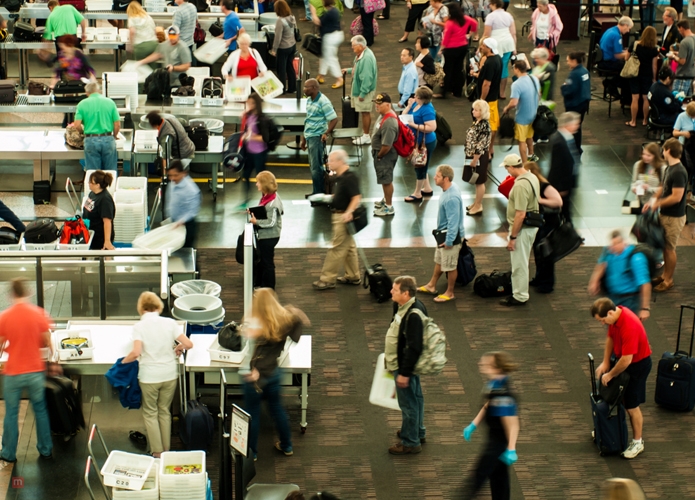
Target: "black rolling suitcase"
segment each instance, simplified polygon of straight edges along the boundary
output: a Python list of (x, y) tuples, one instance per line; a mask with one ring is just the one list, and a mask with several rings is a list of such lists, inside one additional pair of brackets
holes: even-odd
[[(675, 352), (665, 352), (659, 362), (658, 366), (655, 393), (655, 402), (662, 407), (676, 411), (692, 411), (695, 406), (695, 358), (692, 357), (693, 343), (695, 336), (695, 306), (681, 305), (681, 309), (676, 348)], [(694, 317), (691, 335), (689, 352), (679, 350), (684, 309), (694, 310)]]
[(72, 381), (68, 377), (57, 376), (57, 377), (46, 377), (45, 390), (46, 404), (49, 414), (51, 429), (53, 433), (69, 437), (73, 435), (85, 425), (80, 396), (78, 392), (75, 388)]
[[(358, 113), (351, 105), (351, 97), (346, 95), (347, 82), (345, 82), (342, 88), (342, 128), (356, 128), (359, 124), (359, 120)], [(345, 80), (347, 77), (345, 75)]]
[(593, 437), (601, 455), (619, 454), (626, 450), (628, 446), (628, 432), (626, 418), (626, 411), (622, 403), (622, 394), (618, 394), (615, 404), (611, 406), (600, 396), (597, 388), (595, 374), (594, 359), (591, 353), (588, 354), (590, 368), (590, 372), (592, 388), (590, 396), (594, 429)]
[[(381, 264), (377, 263), (372, 266), (370, 266), (363, 249), (357, 245), (357, 250), (365, 266), (366, 271), (364, 275), (363, 284), (364, 289), (369, 288), (370, 293), (376, 297), (378, 303), (382, 303), (391, 299), (392, 280), (385, 269)], [(354, 238), (354, 228), (353, 224), (348, 224), (348, 230)]]

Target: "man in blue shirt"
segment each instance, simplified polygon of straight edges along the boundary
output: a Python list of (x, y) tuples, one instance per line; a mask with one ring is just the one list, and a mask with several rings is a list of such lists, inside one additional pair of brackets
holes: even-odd
[(621, 71), (623, 66), (629, 55), (628, 51), (623, 46), (623, 36), (630, 32), (633, 26), (633, 22), (631, 18), (624, 16), (619, 20), (617, 25), (607, 30), (602, 36), (600, 42), (600, 47), (602, 52), (603, 58), (598, 64), (598, 68), (610, 71)]
[(520, 157), (525, 161), (528, 157), (528, 161), (539, 161), (538, 157), (534, 155), (533, 144), (533, 122), (535, 119), (539, 102), (540, 92), (540, 84), (538, 80), (535, 76), (527, 74), (528, 68), (526, 61), (521, 60), (517, 60), (513, 67), (514, 74), (518, 79), (512, 83), (511, 101), (503, 110), (502, 115), (508, 112), (511, 108), (516, 108), (515, 123), (515, 138), (519, 144), (519, 149)]
[(308, 79), (304, 84), (304, 93), (307, 97), (306, 115), (303, 136), (300, 143), (301, 150), (308, 150), (308, 155), (312, 180), (312, 193), (307, 195), (324, 193), (324, 181), (325, 171), (323, 158), (325, 142), (337, 125), (337, 115), (330, 100), (319, 91), (319, 82), (315, 79)]
[[(446, 165), (440, 165), (437, 169), (434, 179), (437, 186), (442, 188), (443, 192), (440, 198), (437, 225), (437, 231), (446, 231), (444, 242), (438, 244), (435, 253), (435, 265), (433, 275), (428, 283), (418, 288), (421, 293), (435, 295), (434, 302), (447, 302), (454, 299), (454, 288), (456, 283), (458, 258), (464, 236), (463, 209), (463, 204), (459, 188), (453, 183), (454, 175), (453, 167)], [(447, 275), (447, 290), (442, 294), (438, 294), (436, 287), (439, 278), (446, 271)]]
[(238, 16), (234, 11), (234, 0), (224, 0), (221, 5), (221, 10), (226, 17), (223, 26), (224, 31), (222, 35), (228, 47), (228, 51), (231, 52), (237, 49), (237, 40), (239, 35), (245, 32), (245, 31)]
[(201, 202), (201, 194), (199, 189), (195, 183), (189, 176), (187, 170), (185, 170), (180, 160), (172, 160), (167, 170), (167, 175), (170, 182), (166, 189), (165, 210), (166, 216), (171, 219), (173, 224), (177, 226), (185, 225), (186, 229), (186, 239), (183, 247), (193, 248), (197, 231), (197, 225), (196, 218), (200, 210)]
[(636, 250), (634, 245), (627, 245), (619, 229), (611, 232), (611, 242), (609, 246), (604, 248), (589, 282), (588, 290), (591, 295), (597, 295), (601, 292), (602, 280), (608, 296), (616, 305), (621, 305), (630, 309), (643, 321), (651, 315), (649, 308), (652, 288), (648, 261), (644, 253)]
[(401, 51), (400, 58), (401, 63), (403, 66), (402, 72), (398, 86), (398, 90), (400, 95), (399, 107), (405, 107), (407, 104), (409, 99), (414, 96), (415, 91), (418, 87), (419, 78), (418, 76), (417, 69), (413, 61), (415, 54), (414, 50), (411, 48), (406, 48)]

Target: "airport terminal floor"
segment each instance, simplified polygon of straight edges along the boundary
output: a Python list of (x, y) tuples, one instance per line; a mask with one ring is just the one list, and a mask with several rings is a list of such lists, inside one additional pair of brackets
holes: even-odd
[[(307, 157), (282, 146), (267, 164), (277, 177), (285, 209), (282, 233), (276, 254), (277, 293), (282, 303), (300, 307), (312, 322), (304, 332), (312, 336), (312, 365), (306, 433), (300, 433), (301, 407), (297, 395), (284, 395), (292, 432), (294, 455), (288, 458), (274, 448), (275, 430), (267, 410), (263, 410), (255, 481), (262, 483), (295, 483), (308, 495), (325, 490), (342, 499), (408, 500), (457, 498), (463, 484), (472, 471), (488, 433), (483, 425), (469, 443), (461, 435), (481, 407), (483, 382), (477, 364), (482, 354), (495, 350), (507, 350), (520, 367), (512, 376), (519, 403), (518, 462), (510, 468), (512, 499), (600, 499), (602, 481), (614, 476), (637, 480), (649, 499), (693, 499), (692, 466), (695, 461), (695, 414), (666, 411), (654, 403), (656, 365), (663, 352), (675, 350), (680, 304), (694, 304), (695, 225), (687, 223), (681, 234), (674, 288), (653, 297), (651, 316), (645, 321), (654, 363), (643, 406), (645, 451), (632, 461), (616, 456), (600, 456), (591, 436), (590, 378), (587, 352), (600, 359), (607, 330), (588, 313), (593, 300), (586, 287), (600, 252), (614, 228), (629, 232), (635, 216), (621, 214), (622, 202), (647, 129), (624, 126), (627, 119), (615, 102), (609, 118), (607, 103), (595, 98), (584, 123), (584, 149), (578, 187), (572, 199), (572, 219), (586, 244), (556, 265), (556, 289), (550, 294), (532, 293), (527, 307), (508, 308), (473, 294), (472, 285), (455, 288), (456, 299), (439, 305), (429, 296), (419, 297), (447, 337), (447, 364), (441, 376), (422, 376), (427, 441), (419, 455), (393, 456), (387, 451), (397, 440), (402, 414), (368, 403), (374, 368), (392, 317), (392, 303), (378, 304), (363, 287), (344, 285), (322, 292), (313, 289), (331, 240), (331, 213), (325, 208), (310, 206), (303, 196), (311, 190)], [(54, 439), (53, 461), (39, 460), (36, 444), (35, 419), (26, 400), (20, 409), (20, 438), (15, 468), (0, 471), (0, 499), (90, 499), (83, 481), (89, 428), (97, 424), (109, 448), (141, 454), (147, 451), (129, 440), (129, 430), (145, 431), (140, 411), (121, 408), (118, 396), (103, 377), (84, 376), (81, 397), (87, 427), (70, 440)], [(423, 285), (432, 274), (435, 241), (431, 234), (436, 225), (440, 189), (419, 205), (404, 202), (416, 180), (412, 168), (400, 160), (395, 172), (394, 217), (373, 218), (357, 238), (371, 263), (381, 263), (392, 277), (411, 274)], [(204, 174), (193, 174), (203, 194), (197, 245), (197, 267), (201, 278), (220, 283), (227, 321), (240, 320), (243, 309), (243, 269), (234, 259), (234, 248), (247, 216), (236, 209), (243, 200), (243, 187), (229, 171), (215, 202)], [(72, 210), (63, 189), (66, 177), (82, 178), (79, 164), (60, 164), (49, 205), (35, 207), (31, 200), (31, 162), (12, 163), (0, 160), (0, 196), (24, 221), (43, 216), (66, 218)], [(482, 216), (465, 218), (466, 237), (474, 250), (478, 273), (510, 270), (504, 198), (489, 181)], [(473, 200), (474, 188), (461, 180), (466, 129), (470, 126), (470, 101), (452, 98), (433, 101), (452, 126), (453, 139), (435, 151), (429, 175), (439, 163), (452, 165), (465, 202)], [(402, 2), (393, 2), (390, 19), (382, 21), (373, 49), (379, 63), (379, 89), (394, 94), (401, 68), (397, 54), (409, 44), (398, 44), (407, 10)], [(366, 146), (361, 164), (351, 167), (359, 176), (363, 198), (370, 203), (382, 197)], [(218, 499), (220, 446), (216, 441), (207, 456), (207, 469)], [(520, 31), (531, 12), (512, 5), (522, 49), (528, 53), (532, 45)], [(54, 119), (46, 116), (0, 114), (3, 125)], [(506, 175), (500, 165), (509, 145), (496, 145), (491, 171), (498, 179)], [(561, 59), (571, 50), (589, 50), (589, 37), (559, 44)], [(340, 90), (330, 89), (328, 77), (323, 88), (340, 114)], [(353, 57), (347, 42), (340, 47), (341, 66), (350, 66)], [(47, 70), (30, 59), (32, 75), (45, 78)], [(536, 150), (547, 173), (548, 150), (542, 143)], [(112, 64), (106, 55), (94, 55), (97, 69)], [(97, 498), (104, 498), (94, 471), (90, 482)], [(318, 60), (306, 52), (309, 72), (315, 76)], [(174, 424), (171, 449), (183, 449)], [(204, 393), (201, 401), (214, 406), (218, 398)], [(347, 27), (355, 15), (346, 9), (342, 24)], [(568, 73), (563, 61), (557, 77), (559, 83)], [(150, 200), (160, 181), (150, 178)], [(592, 85), (601, 92), (601, 79), (592, 74)], [(685, 342), (690, 332), (690, 317), (686, 318)], [(231, 396), (232, 402), (244, 406), (241, 396)], [(307, 23), (299, 23), (303, 33), (311, 31)], [(478, 497), (490, 498), (489, 486)], [(355, 147), (335, 144), (355, 154)], [(298, 18), (303, 10), (297, 4), (293, 9)], [(559, 111), (564, 110), (556, 88)], [(97, 450), (100, 465), (106, 457)]]

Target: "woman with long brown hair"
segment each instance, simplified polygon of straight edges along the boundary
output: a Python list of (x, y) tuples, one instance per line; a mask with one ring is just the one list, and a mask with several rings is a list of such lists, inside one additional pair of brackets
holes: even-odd
[(643, 95), (643, 102), (642, 106), (643, 114), (643, 119), (642, 123), (645, 127), (648, 123), (649, 109), (649, 102), (647, 98), (650, 88), (656, 81), (657, 69), (657, 60), (659, 53), (657, 45), (657, 36), (655, 28), (649, 26), (644, 29), (640, 40), (634, 44), (634, 52), (640, 63), (637, 77), (629, 79), (632, 97), (631, 108), (631, 120), (625, 124), (636, 128), (637, 115), (639, 110), (639, 98)]
[(245, 335), (255, 343), (253, 354), (250, 363), (251, 373), (244, 377), (243, 390), (246, 410), (252, 417), (248, 444), (255, 460), (257, 455), (260, 426), (261, 401), (265, 397), (268, 402), (270, 413), (275, 423), (280, 440), (275, 443), (275, 448), (290, 457), (293, 453), (291, 435), (287, 414), (280, 400), (280, 371), (278, 367), (278, 358), (283, 351), (287, 337), (291, 338), (294, 342), (298, 342), (302, 334), (302, 328), (310, 324), (309, 319), (302, 311), (291, 306), (282, 307), (274, 291), (269, 288), (258, 288), (254, 294), (250, 318), (245, 318)]
[(115, 215), (115, 204), (108, 188), (113, 183), (113, 175), (108, 172), (97, 170), (91, 174), (88, 183), (90, 193), (84, 200), (82, 218), (88, 221), (90, 230), (95, 231), (90, 242), (90, 250), (114, 250), (113, 242), (115, 237), (113, 222)]
[(642, 151), (641, 158), (634, 164), (633, 169), (631, 191), (635, 193), (642, 207), (651, 198), (661, 185), (666, 164), (661, 154), (661, 149), (658, 143), (648, 143)]

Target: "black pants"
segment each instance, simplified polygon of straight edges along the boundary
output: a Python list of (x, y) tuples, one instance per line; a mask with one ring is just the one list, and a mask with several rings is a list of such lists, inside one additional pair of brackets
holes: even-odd
[(385, 7), (382, 11), (383, 20), (384, 19), (389, 19), (390, 17), (390, 10), (391, 4), (390, 0), (385, 0)]
[(275, 289), (275, 282), (276, 284), (274, 257), (275, 248), (280, 238), (271, 238), (269, 239), (258, 239), (257, 244), (260, 256), (260, 262), (254, 266), (254, 285), (260, 287), (265, 287)]
[(184, 244), (184, 248), (194, 248), (198, 230), (198, 225), (195, 218), (185, 223), (186, 232), (186, 236)]
[(245, 156), (245, 160), (243, 168), (243, 173), (245, 193), (245, 201), (248, 202), (250, 190), (250, 179), (252, 172), (258, 173), (265, 170), (265, 165), (268, 153), (267, 148), (263, 153), (252, 154), (247, 152)]
[(550, 233), (555, 226), (547, 223), (538, 230), (533, 247), (534, 257), (536, 268), (536, 273), (533, 279), (533, 284), (540, 292), (545, 293), (552, 292), (554, 285), (555, 278), (554, 273), (554, 260), (552, 255), (545, 257), (537, 244)]
[(510, 484), (507, 464), (506, 466), (499, 458), (502, 453), (506, 450), (506, 443), (501, 443), (489, 442), (479, 459), (475, 472), (474, 472), (470, 482), (465, 489), (464, 494), (462, 498), (466, 500), (473, 499), (489, 478), (492, 496), (492, 500), (510, 500)]
[[(563, 205), (561, 211), (564, 220), (571, 223), (572, 222), (571, 215), (570, 206), (571, 202), (572, 190), (571, 188), (568, 193), (564, 196), (562, 196)], [(575, 179), (575, 186), (576, 184), (576, 177)]]
[(453, 48), (446, 48), (442, 50), (445, 61), (443, 69), (445, 73), (444, 86), (444, 92), (451, 92), (456, 97), (461, 97), (464, 79), (463, 70), (464, 62), (468, 53), (468, 46), (464, 46)]
[(279, 79), (285, 86), (286, 93), (296, 93), (296, 82), (297, 78), (293, 62), (296, 51), (296, 44), (288, 48), (278, 48), (276, 56), (277, 76)]
[(405, 31), (409, 33), (415, 31), (416, 24), (417, 24), (422, 16), (423, 12), (429, 7), (429, 3), (425, 3), (423, 4), (418, 4), (412, 5), (409, 11), (408, 16), (405, 27)]
[(575, 144), (580, 154), (584, 153), (581, 147), (582, 141), (582, 126), (585, 115), (588, 113), (589, 108), (589, 104), (590, 100), (577, 106), (566, 106), (566, 111), (573, 111), (579, 113), (581, 117), (580, 122), (580, 126), (575, 134), (574, 133)]
[(363, 8), (360, 8), (360, 12), (363, 29), (363, 35), (366, 41), (368, 46), (372, 46), (374, 42), (374, 33), (373, 26), (374, 12), (369, 13), (365, 12)]

